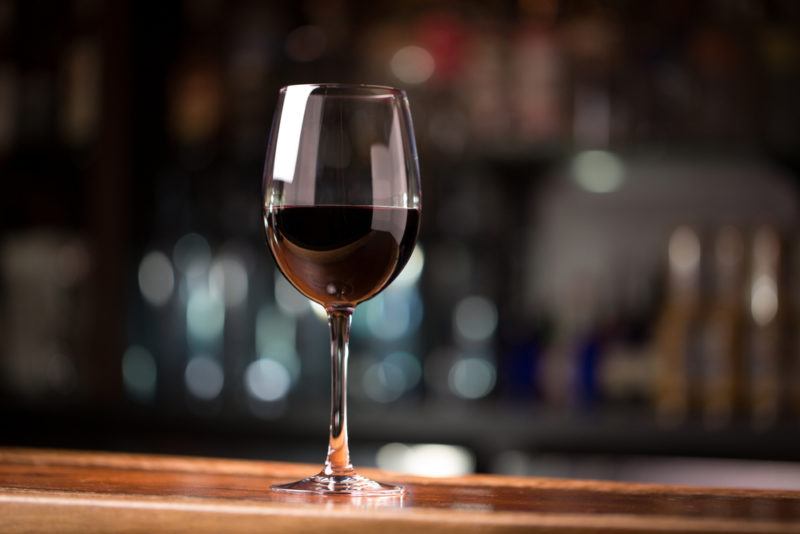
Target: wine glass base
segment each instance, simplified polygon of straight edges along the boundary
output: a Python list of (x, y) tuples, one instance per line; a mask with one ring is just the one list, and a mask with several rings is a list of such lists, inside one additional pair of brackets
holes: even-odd
[(354, 473), (349, 475), (328, 475), (321, 473), (295, 482), (271, 486), (272, 491), (297, 494), (316, 494), (320, 495), (331, 494), (363, 496), (381, 496), (402, 495), (405, 491), (403, 487), (380, 483)]

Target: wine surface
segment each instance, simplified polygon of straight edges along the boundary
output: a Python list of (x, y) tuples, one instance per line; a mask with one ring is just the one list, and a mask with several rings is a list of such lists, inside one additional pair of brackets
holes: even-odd
[(419, 224), (419, 213), (418, 209), (386, 207), (322, 205), (318, 206), (295, 206), (273, 207), (267, 214), (267, 232), (270, 249), (282, 273), (301, 293), (324, 306), (353, 306), (376, 295), (390, 283), (402, 269), (413, 251)]

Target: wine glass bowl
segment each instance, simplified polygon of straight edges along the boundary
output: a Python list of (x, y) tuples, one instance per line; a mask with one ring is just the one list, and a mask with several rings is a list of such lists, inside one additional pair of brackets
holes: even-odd
[(347, 430), (346, 388), (349, 330), (354, 307), (382, 291), (399, 274), (413, 251), (419, 226), (421, 202), (418, 162), (407, 98), (403, 92), (394, 88), (364, 85), (316, 84), (289, 86), (281, 89), (268, 147), (264, 173), (264, 219), (269, 247), (279, 268), (297, 290), (326, 309), (331, 332), (332, 397), (329, 445), (325, 466), (320, 474), (289, 484), (272, 487), (277, 491), (324, 494), (389, 495), (402, 493), (402, 488), (374, 482), (357, 474), (350, 463)]
[(274, 208), (268, 214), (268, 234), (275, 259), (284, 274), (302, 294), (328, 308), (353, 307), (377, 294), (393, 280), (410, 257), (416, 237), (419, 216), (416, 209), (370, 206), (295, 206)]

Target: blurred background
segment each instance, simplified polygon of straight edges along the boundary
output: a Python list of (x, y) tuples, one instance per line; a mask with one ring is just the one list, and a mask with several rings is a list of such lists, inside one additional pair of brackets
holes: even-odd
[(350, 375), (352, 453), (357, 464), (440, 476), (477, 472), (768, 487), (800, 487), (800, 204), (800, 4), (791, 0), (599, 1), (580, 0), (224, 2), (217, 0), (146, 2), (88, 0), (0, 0), (0, 445), (63, 447), (321, 462), (325, 453), (329, 407), (328, 331), (323, 317), (278, 274), (265, 243), (260, 211), (262, 166), (277, 90), (288, 83), (335, 82), (390, 84), (408, 91), (419, 147), (425, 202), (419, 246), (399, 280), (355, 314)]

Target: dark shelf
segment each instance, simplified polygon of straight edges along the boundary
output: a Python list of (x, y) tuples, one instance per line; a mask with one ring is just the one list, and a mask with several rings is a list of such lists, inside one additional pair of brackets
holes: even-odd
[[(350, 432), (354, 454), (363, 465), (374, 462), (373, 453), (377, 446), (388, 441), (449, 443), (465, 445), (475, 452), (479, 466), (486, 466), (498, 453), (516, 451), (532, 454), (573, 454), (711, 457), (795, 461), (800, 460), (800, 428), (787, 422), (760, 431), (741, 421), (719, 429), (709, 429), (699, 422), (689, 422), (673, 427), (660, 426), (645, 410), (607, 410), (589, 413), (558, 412), (544, 409), (521, 410), (502, 406), (465, 406), (461, 404), (407, 405), (402, 409), (355, 404), (351, 410)], [(79, 415), (74, 411), (59, 412), (51, 409), (4, 410), (2, 417), (5, 423), (0, 431), (0, 444), (8, 446), (28, 446), (202, 455), (316, 462), (323, 453), (327, 427), (327, 406), (322, 403), (295, 407), (277, 419), (268, 420), (238, 415), (206, 417), (172, 417), (135, 411), (120, 416), (115, 412), (96, 411)]]

